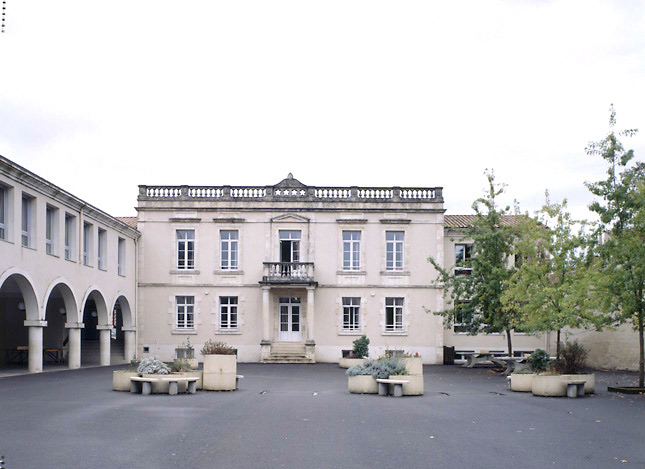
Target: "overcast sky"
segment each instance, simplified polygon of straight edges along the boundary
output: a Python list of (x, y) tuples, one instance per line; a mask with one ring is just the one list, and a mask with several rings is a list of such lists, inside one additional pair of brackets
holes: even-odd
[[(641, 1), (376, 1), (296, 1), (34, 0), (7, 0), (5, 33), (0, 35), (0, 154), (12, 160), (113, 215), (135, 215), (137, 185), (268, 185), (277, 183), (290, 172), (304, 184), (342, 186), (443, 186), (447, 213), (470, 213), (470, 204), (485, 188), (484, 169), (494, 168), (498, 181), (508, 184), (506, 201), (519, 200), (522, 209), (533, 211), (542, 203), (545, 188), (551, 191), (553, 199), (568, 198), (575, 215), (584, 217), (591, 198), (582, 182), (602, 179), (605, 168), (602, 159), (585, 155), (586, 143), (606, 136), (610, 102), (615, 104), (619, 128), (645, 128), (645, 3)], [(645, 131), (623, 142), (645, 161)]]

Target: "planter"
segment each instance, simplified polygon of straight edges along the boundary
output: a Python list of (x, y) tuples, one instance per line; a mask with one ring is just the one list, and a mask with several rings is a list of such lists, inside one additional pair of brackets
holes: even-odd
[(236, 390), (236, 371), (237, 359), (236, 355), (204, 355), (203, 380), (203, 390)]
[[(199, 390), (203, 389), (203, 372), (198, 370), (194, 371), (172, 373), (172, 376), (192, 378), (198, 378), (196, 385), (196, 389)], [(178, 392), (186, 392), (187, 388), (187, 382), (178, 382)]]
[(410, 375), (423, 375), (423, 363), (421, 357), (412, 357), (410, 358), (404, 358), (403, 360), (405, 363), (406, 369)]
[(378, 384), (374, 378), (370, 375), (358, 375), (356, 376), (348, 376), (348, 390), (350, 393), (369, 394), (378, 394)]
[(512, 374), (508, 376), (509, 383), (510, 383), (509, 387), (512, 391), (521, 392), (532, 392), (533, 379), (536, 375), (533, 373), (531, 374), (521, 373), (519, 374)]
[(342, 368), (349, 368), (356, 365), (362, 365), (368, 360), (364, 358), (346, 358), (344, 357), (339, 360), (339, 366)]
[(591, 393), (595, 392), (595, 374), (570, 374), (568, 375), (536, 375), (533, 379), (532, 391), (533, 395), (542, 396), (566, 396), (567, 386), (565, 383), (566, 380), (573, 380), (577, 379), (586, 381), (584, 388), (585, 394)]
[[(156, 382), (152, 382), (151, 385), (152, 390), (150, 391), (154, 394), (168, 394), (169, 390), (169, 383), (166, 381), (160, 381)], [(142, 377), (149, 378), (156, 378), (158, 379), (171, 376), (168, 374), (164, 375), (160, 374), (143, 374)], [(181, 389), (181, 385), (179, 385), (177, 389)], [(185, 387), (184, 390), (185, 392)]]
[(405, 380), (410, 382), (402, 385), (403, 389), (403, 395), (411, 395), (411, 396), (424, 394), (424, 382), (423, 375), (391, 375), (388, 379), (401, 380)]
[(130, 378), (138, 376), (137, 371), (119, 370), (113, 372), (113, 391), (119, 391), (130, 392)]
[(591, 373), (592, 374), (577, 374), (561, 375), (561, 378), (565, 379), (580, 380), (585, 380), (584, 390), (585, 394), (590, 394), (595, 392), (595, 374)]

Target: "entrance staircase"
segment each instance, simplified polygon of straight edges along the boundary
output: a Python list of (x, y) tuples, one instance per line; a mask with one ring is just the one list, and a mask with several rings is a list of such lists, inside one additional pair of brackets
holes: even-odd
[(273, 343), (271, 346), (270, 356), (262, 361), (265, 363), (315, 363), (313, 359), (307, 357), (305, 351), (305, 345), (300, 343), (287, 343), (283, 342), (281, 343)]

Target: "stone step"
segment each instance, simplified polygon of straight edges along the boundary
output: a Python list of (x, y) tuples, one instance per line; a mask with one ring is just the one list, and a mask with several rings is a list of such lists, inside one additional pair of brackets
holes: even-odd
[(307, 364), (311, 364), (315, 362), (307, 357), (270, 357), (262, 361), (265, 363), (275, 363), (294, 364), (298, 363)]

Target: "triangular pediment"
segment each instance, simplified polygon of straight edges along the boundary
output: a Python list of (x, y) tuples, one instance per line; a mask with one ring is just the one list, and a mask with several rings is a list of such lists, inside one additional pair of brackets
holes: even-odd
[(310, 219), (305, 217), (293, 214), (284, 214), (275, 217), (271, 219), (271, 223), (309, 223)]
[(289, 173), (287, 177), (274, 186), (274, 188), (285, 189), (285, 188), (290, 189), (302, 189), (308, 187), (302, 183), (298, 180), (293, 177), (292, 173)]

